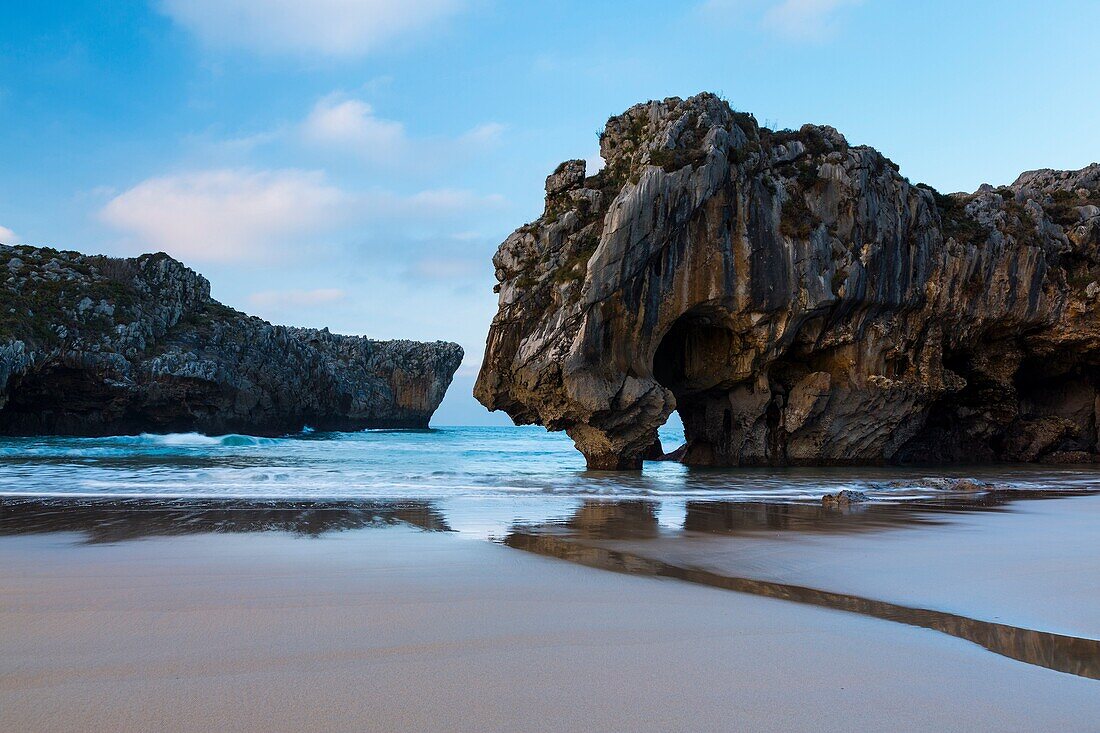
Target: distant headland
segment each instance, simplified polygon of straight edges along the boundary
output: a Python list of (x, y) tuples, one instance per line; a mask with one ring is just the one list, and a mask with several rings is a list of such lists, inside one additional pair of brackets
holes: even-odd
[(373, 428), (426, 428), (464, 355), (460, 345), (446, 342), (380, 341), (310, 329), (276, 326), (232, 309), (211, 298), (208, 280), (162, 252), (124, 259), (28, 246), (0, 246), (0, 433), (12, 435), (50, 434), (101, 435), (188, 431), (272, 435), (301, 431), (306, 425), (322, 431)]

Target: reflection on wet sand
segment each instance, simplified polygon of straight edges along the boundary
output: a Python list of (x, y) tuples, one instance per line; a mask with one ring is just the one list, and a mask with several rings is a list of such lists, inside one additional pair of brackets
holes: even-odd
[[(643, 500), (585, 500), (570, 515), (531, 526), (515, 525), (502, 542), (510, 547), (606, 570), (670, 578), (751, 594), (842, 610), (930, 629), (967, 640), (1006, 657), (1083, 677), (1100, 679), (1100, 641), (989, 622), (965, 616), (799, 585), (751, 578), (704, 569), (681, 560), (657, 557), (665, 535), (731, 537), (780, 532), (846, 534), (889, 531), (909, 526), (947, 524), (954, 513), (1003, 511), (1013, 500), (1079, 496), (1087, 492), (992, 491), (979, 494), (900, 504), (868, 503), (837, 509), (809, 503), (690, 501), (683, 505), (683, 519), (674, 530), (659, 514), (660, 503)], [(432, 501), (273, 501), (191, 499), (35, 499), (0, 497), (0, 536), (61, 532), (82, 534), (88, 543), (111, 543), (148, 537), (208, 533), (286, 532), (315, 538), (329, 532), (405, 524), (433, 531), (453, 531), (445, 510)], [(614, 540), (634, 540), (632, 547), (614, 547)]]
[(571, 516), (560, 523), (571, 535), (581, 538), (648, 538), (657, 536), (659, 528), (654, 503), (639, 500), (610, 502), (595, 500), (586, 500)]
[[(789, 531), (803, 533), (849, 534), (887, 530), (916, 525), (931, 526), (948, 523), (951, 514), (1002, 511), (1015, 501), (1085, 496), (1099, 493), (1094, 491), (1022, 490), (992, 490), (968, 495), (955, 495), (938, 498), (900, 503), (859, 503), (837, 507), (807, 502), (772, 503), (757, 501), (689, 501), (685, 503), (682, 531), (721, 535), (750, 535), (757, 532)], [(540, 533), (553, 532), (583, 539), (644, 539), (658, 536), (662, 527), (657, 512), (659, 504), (643, 500), (613, 501), (589, 498), (569, 517), (539, 527)]]
[(451, 531), (445, 519), (430, 503), (420, 501), (364, 502), (207, 500), (121, 499), (38, 499), (0, 498), (0, 536), (60, 532), (83, 533), (88, 543), (107, 543), (151, 537), (207, 533), (240, 533), (280, 531), (308, 537), (316, 537), (329, 532), (384, 526), (403, 523), (433, 531)]
[[(330, 532), (404, 523), (431, 531), (451, 531), (446, 509), (434, 500), (276, 500), (177, 498), (0, 497), (0, 535), (64, 532), (86, 533), (90, 542), (113, 542), (144, 537), (205, 533), (283, 531), (305, 536), (318, 536)], [(1010, 490), (900, 503), (866, 503), (831, 509), (818, 503), (780, 503), (736, 501), (689, 501), (684, 504), (683, 531), (730, 535), (767, 531), (854, 533), (942, 523), (952, 513), (1000, 510), (1015, 500), (1087, 495), (1098, 492)], [(640, 539), (657, 536), (661, 530), (657, 513), (661, 503), (643, 499), (617, 500), (587, 499), (566, 517), (545, 516), (542, 531), (554, 528), (582, 539)], [(487, 503), (483, 515), (499, 511), (499, 504)], [(502, 526), (506, 531), (512, 522), (508, 518)]]
[[(662, 532), (652, 505), (641, 502), (588, 502), (566, 521), (541, 527), (518, 527), (502, 541), (510, 547), (609, 571), (668, 578), (745, 593), (847, 611), (929, 629), (970, 641), (998, 654), (1027, 663), (1088, 678), (1100, 679), (1100, 641), (1046, 632), (966, 617), (958, 614), (912, 607), (859, 596), (784, 583), (734, 576), (662, 560), (639, 551), (591, 544), (595, 541), (621, 539), (637, 540), (657, 537)], [(872, 505), (845, 512), (804, 504), (771, 505), (761, 504), (689, 503), (683, 530), (723, 534), (769, 530), (857, 532), (936, 520), (933, 513), (996, 509), (1017, 496), (1000, 496), (973, 502), (951, 500), (948, 504), (901, 507)], [(653, 553), (660, 553), (660, 543), (655, 542)]]

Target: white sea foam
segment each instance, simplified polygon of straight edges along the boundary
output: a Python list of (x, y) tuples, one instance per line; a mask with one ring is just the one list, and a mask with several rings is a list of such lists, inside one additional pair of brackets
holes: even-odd
[(219, 446), (230, 447), (242, 447), (266, 445), (274, 445), (275, 439), (239, 434), (232, 434), (213, 436), (190, 432), (161, 434), (143, 433), (137, 436), (108, 439), (124, 442), (131, 441), (137, 444), (183, 448), (203, 448)]

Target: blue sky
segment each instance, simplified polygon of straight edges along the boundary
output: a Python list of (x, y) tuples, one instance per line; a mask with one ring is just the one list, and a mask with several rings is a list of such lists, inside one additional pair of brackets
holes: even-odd
[(1090, 0), (971, 2), (876, 0), (713, 0), (698, 2), (506, 2), (498, 0), (159, 0), (17, 3), (7, 0), (0, 39), (0, 240), (123, 255), (163, 249), (210, 277), (216, 298), (272, 321), (386, 338), (448, 339), (462, 342), (469, 356), (435, 422), (455, 424), (507, 423), (484, 411), (469, 395), (494, 305), (491, 254), (508, 232), (540, 214), (543, 178), (561, 160), (582, 156), (598, 166), (597, 133), (606, 118), (639, 101), (711, 90), (775, 128), (814, 122), (834, 125), (854, 143), (875, 145), (901, 166), (902, 174), (948, 192), (1010, 182), (1020, 171), (1038, 167), (1078, 168), (1100, 159), (1100, 95), (1093, 90), (1090, 30), (1100, 27), (1100, 3)]

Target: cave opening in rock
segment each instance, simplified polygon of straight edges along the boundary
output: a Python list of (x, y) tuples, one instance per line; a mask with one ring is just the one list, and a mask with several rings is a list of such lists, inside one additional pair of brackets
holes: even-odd
[(903, 462), (957, 462), (1016, 461), (1089, 462), (1098, 451), (1100, 369), (1094, 356), (1068, 351), (1042, 354), (1023, 354), (1015, 342), (990, 340), (966, 351), (944, 351), (945, 377), (960, 380), (961, 388), (949, 391), (929, 406), (922, 429), (897, 453), (896, 460)]
[(996, 441), (996, 448), (1001, 457), (1011, 460), (1066, 462), (1089, 462), (1097, 451), (1098, 437), (1098, 390), (1100, 371), (1092, 355), (1075, 352), (1024, 358), (1013, 378), (1018, 410), (1011, 427)]
[[(136, 434), (145, 431), (168, 432), (185, 432), (195, 429), (210, 430), (203, 418), (231, 403), (233, 395), (223, 388), (201, 379), (177, 379), (151, 383), (141, 395), (140, 405), (135, 402), (133, 393), (120, 381), (115, 381), (109, 372), (64, 365), (56, 365), (11, 381), (7, 401), (0, 410), (0, 429), (9, 434), (65, 434), (90, 436)], [(259, 423), (242, 418), (235, 423), (227, 422), (215, 426), (223, 432), (257, 432), (263, 428)]]
[(115, 391), (101, 375), (91, 371), (73, 367), (58, 366), (44, 369), (38, 374), (13, 379), (9, 387), (8, 398), (1, 411), (3, 429), (14, 434), (32, 434), (62, 432), (80, 432), (71, 426), (86, 420), (89, 415), (95, 418), (105, 416), (104, 405), (111, 405)]
[(701, 307), (690, 311), (679, 318), (666, 333), (656, 349), (653, 360), (653, 375), (658, 382), (673, 392), (677, 402), (677, 412), (683, 425), (685, 445), (673, 453), (673, 457), (686, 463), (713, 464), (724, 448), (733, 429), (733, 416), (727, 392), (738, 380), (736, 359), (742, 347), (724, 312), (716, 308)]
[(958, 382), (962, 387), (951, 388), (928, 406), (920, 430), (899, 449), (893, 460), (902, 463), (955, 463), (969, 460), (985, 462), (997, 458), (994, 443), (1004, 426), (1013, 419), (1016, 411), (1015, 394), (1003, 378), (989, 372), (977, 357), (981, 354), (993, 352), (1001, 347), (985, 342), (978, 350), (956, 350), (945, 348), (943, 356), (944, 378), (946, 382)]

